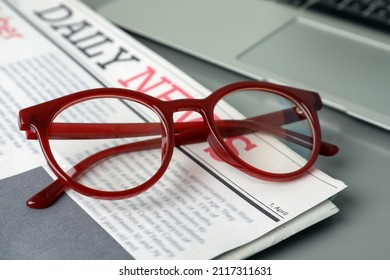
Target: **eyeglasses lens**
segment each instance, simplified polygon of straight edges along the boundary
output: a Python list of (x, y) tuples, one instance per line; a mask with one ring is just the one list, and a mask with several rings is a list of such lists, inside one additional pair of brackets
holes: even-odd
[[(50, 127), (50, 147), (57, 162), (63, 171), (80, 183), (93, 189), (108, 191), (119, 191), (134, 188), (149, 180), (161, 166), (163, 147), (164, 130), (159, 117), (154, 111), (147, 107), (134, 101), (115, 98), (98, 98), (80, 102), (65, 109), (56, 116)], [(80, 172), (85, 166), (85, 172)], [(141, 125), (148, 122), (148, 126)]]
[[(243, 161), (255, 168), (268, 172), (278, 174), (283, 174), (297, 171), (306, 164), (312, 155), (313, 139), (313, 133), (311, 124), (304, 110), (297, 104), (285, 96), (270, 92), (257, 90), (243, 90), (233, 92), (224, 96), (217, 104), (216, 108), (223, 103), (231, 104), (238, 111), (233, 114), (221, 116), (215, 112), (215, 124), (221, 136), (231, 151), (235, 154)], [(296, 162), (297, 154), (299, 160)]]

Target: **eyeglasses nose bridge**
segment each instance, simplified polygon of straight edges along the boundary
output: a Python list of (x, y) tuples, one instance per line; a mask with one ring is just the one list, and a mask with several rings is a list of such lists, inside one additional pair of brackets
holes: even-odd
[(207, 131), (207, 140), (209, 144), (212, 149), (220, 159), (236, 167), (237, 168), (241, 169), (241, 165), (239, 165), (237, 161), (233, 158), (217, 137), (213, 131), (211, 121), (212, 123), (214, 118), (213, 115), (213, 107), (211, 103), (207, 102), (207, 99), (188, 99), (186, 100), (179, 100), (181, 101), (179, 106), (175, 107), (175, 112), (186, 111), (190, 111), (199, 113), (203, 117), (203, 122)]
[[(226, 158), (220, 155), (224, 149), (218, 142), (212, 130), (213, 114), (212, 106), (203, 99), (184, 99), (180, 100), (175, 100), (170, 102), (171, 108), (171, 112), (175, 113), (182, 112), (189, 112), (186, 116), (179, 118), (179, 121), (173, 122), (175, 127), (174, 131), (175, 137), (175, 145), (180, 144), (184, 144), (195, 143), (203, 141), (208, 141), (213, 150), (217, 150), (218, 154), (216, 155)], [(193, 118), (188, 115), (195, 112), (202, 118)], [(215, 145), (211, 143), (216, 142)]]
[(210, 108), (205, 100), (206, 99), (179, 99), (177, 100), (173, 100), (169, 102), (172, 107), (174, 113), (175, 112), (192, 111), (200, 114), (204, 117), (205, 117), (204, 112), (208, 110)]
[[(206, 99), (181, 99), (177, 100), (173, 100), (169, 102), (170, 108), (171, 113), (173, 118), (173, 114), (181, 112), (188, 112), (179, 118), (178, 122), (185, 122), (190, 121), (195, 119), (190, 116), (194, 112), (201, 116), (203, 123), (208, 127), (213, 118), (213, 106), (206, 101)], [(209, 133), (211, 131), (207, 128)], [(199, 118), (194, 118), (197, 119), (199, 122)]]

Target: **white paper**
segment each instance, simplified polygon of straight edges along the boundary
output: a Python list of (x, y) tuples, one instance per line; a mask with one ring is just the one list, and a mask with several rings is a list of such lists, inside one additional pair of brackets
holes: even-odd
[[(255, 240), (291, 221), (329, 198), (347, 186), (343, 183), (313, 168), (305, 177), (285, 183), (273, 183), (259, 180), (249, 176), (223, 162), (217, 161), (210, 156), (207, 143), (200, 143), (176, 149), (168, 170), (161, 180), (151, 189), (135, 198), (117, 201), (95, 200), (68, 190), (69, 195), (136, 259), (205, 259), (214, 258), (226, 252)], [(50, 99), (84, 89), (102, 87), (121, 87), (134, 89), (165, 100), (181, 98), (199, 98), (209, 95), (208, 91), (170, 64), (77, 2), (73, 1), (0, 1), (0, 96), (2, 104), (0, 125), (2, 130), (0, 160), (2, 166), (8, 165), (1, 173), (0, 179), (45, 164), (37, 141), (26, 141), (23, 134), (17, 129), (17, 113), (19, 109)], [(117, 114), (127, 109), (119, 104), (114, 104), (110, 113)], [(189, 119), (195, 116), (182, 113), (174, 116), (178, 119)], [(232, 108), (226, 107), (220, 113), (236, 114)], [(147, 163), (140, 161), (139, 168), (147, 168)], [(123, 168), (118, 162), (114, 165)]]
[(276, 228), (255, 240), (242, 246), (236, 248), (217, 257), (217, 259), (227, 260), (242, 259), (247, 258), (276, 244), (282, 241), (304, 229), (338, 212), (339, 210), (331, 201), (327, 200), (302, 214), (296, 218)]

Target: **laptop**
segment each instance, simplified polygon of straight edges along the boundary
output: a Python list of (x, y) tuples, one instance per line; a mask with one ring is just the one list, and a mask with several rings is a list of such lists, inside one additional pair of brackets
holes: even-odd
[(290, 85), (316, 91), (320, 93), (325, 104), (390, 131), (390, 0), (322, 0), (287, 0), (282, 1), (262, 0), (168, 0), (161, 1), (149, 0), (117, 0), (105, 3), (97, 8), (98, 12), (123, 28), (245, 75), (251, 78)]

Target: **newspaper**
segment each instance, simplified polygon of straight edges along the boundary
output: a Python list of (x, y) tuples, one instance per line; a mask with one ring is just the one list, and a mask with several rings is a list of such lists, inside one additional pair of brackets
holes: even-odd
[[(168, 170), (161, 180), (150, 190), (134, 198), (115, 201), (98, 200), (83, 196), (70, 190), (66, 192), (94, 219), (135, 259), (187, 259), (242, 258), (268, 247), (309, 226), (337, 212), (337, 208), (328, 199), (346, 187), (344, 183), (329, 176), (314, 168), (306, 175), (299, 179), (283, 183), (273, 183), (250, 177), (226, 163), (215, 160), (208, 151), (208, 143), (198, 143), (176, 149)], [(20, 109), (38, 103), (84, 89), (104, 87), (118, 87), (137, 90), (161, 99), (168, 100), (180, 98), (202, 98), (211, 93), (172, 65), (77, 1), (3, 0), (0, 4), (0, 112), (1, 145), (0, 162), (2, 168), (0, 179), (40, 166), (45, 166), (49, 173), (37, 141), (27, 141), (17, 127), (17, 114)], [(125, 108), (120, 103), (104, 113), (111, 114), (120, 114)], [(192, 119), (192, 113), (183, 112), (174, 116), (177, 120)], [(148, 162), (139, 161), (139, 169), (148, 168)], [(234, 114), (234, 109), (228, 106), (221, 111)]]

